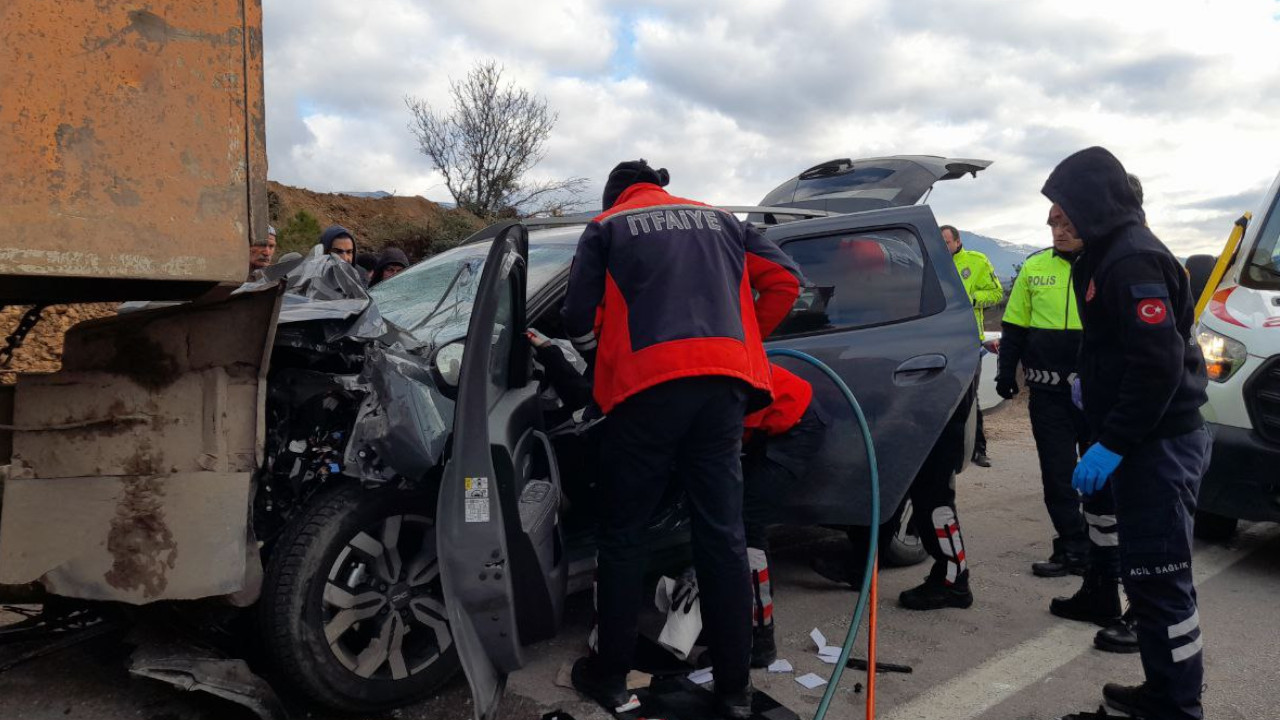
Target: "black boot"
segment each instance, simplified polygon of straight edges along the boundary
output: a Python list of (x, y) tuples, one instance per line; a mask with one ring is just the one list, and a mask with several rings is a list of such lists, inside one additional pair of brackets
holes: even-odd
[(1118, 582), (1113, 579), (1086, 576), (1079, 591), (1069, 598), (1056, 598), (1051, 601), (1050, 612), (1056, 616), (1072, 620), (1094, 623), (1105, 628), (1120, 621), (1121, 614), (1120, 599)]
[(578, 692), (601, 705), (604, 709), (614, 714), (634, 710), (640, 707), (639, 700), (626, 689), (626, 675), (609, 673), (601, 669), (598, 661), (595, 657), (579, 658), (572, 667), (571, 678), (573, 686)]
[(1104, 686), (1103, 693), (1104, 699), (1108, 707), (1128, 714), (1136, 720), (1157, 720), (1159, 710), (1157, 702), (1145, 685), (1129, 686), (1109, 683)]
[(907, 609), (925, 611), (951, 607), (965, 609), (972, 605), (973, 597), (967, 582), (948, 585), (942, 580), (930, 575), (923, 584), (902, 592), (899, 597), (900, 606)]
[(721, 717), (730, 720), (748, 720), (752, 715), (752, 701), (753, 689), (749, 683), (746, 687), (740, 690), (721, 693), (718, 688), (715, 693), (715, 710)]
[(1055, 551), (1047, 561), (1032, 563), (1032, 574), (1039, 577), (1063, 577), (1069, 575), (1083, 576), (1089, 567), (1088, 556), (1072, 553)]
[(1126, 611), (1119, 622), (1110, 625), (1101, 630), (1095, 635), (1094, 644), (1098, 649), (1107, 652), (1125, 654), (1136, 653), (1140, 651), (1136, 634), (1135, 624), (1130, 611)]
[(777, 659), (777, 653), (774, 635), (774, 625), (753, 626), (750, 666), (752, 668), (766, 668)]

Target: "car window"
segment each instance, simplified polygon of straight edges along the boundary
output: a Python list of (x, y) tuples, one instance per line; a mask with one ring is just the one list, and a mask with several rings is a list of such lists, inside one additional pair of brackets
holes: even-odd
[(514, 275), (510, 275), (500, 284), (498, 305), (492, 339), (489, 374), (490, 379), (489, 396), (489, 405), (491, 409), (503, 396), (510, 386), (511, 357), (515, 335), (514, 321), (516, 316), (514, 288), (516, 280)]
[(1263, 225), (1259, 231), (1256, 243), (1242, 277), (1242, 284), (1255, 289), (1280, 290), (1280, 195), (1277, 195)]
[(848, 233), (790, 240), (780, 247), (798, 263), (808, 281), (788, 316), (773, 334), (774, 338), (797, 334), (839, 330), (888, 323), (922, 315), (922, 298), (926, 274), (921, 242), (914, 232), (900, 227), (868, 232)]

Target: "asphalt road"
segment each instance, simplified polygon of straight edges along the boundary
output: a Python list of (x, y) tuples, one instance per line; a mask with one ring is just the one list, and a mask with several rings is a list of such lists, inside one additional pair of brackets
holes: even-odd
[[(1046, 612), (1051, 597), (1073, 593), (1079, 579), (1039, 579), (1029, 574), (1030, 563), (1048, 556), (1051, 530), (1041, 500), (1034, 449), (1022, 403), (1012, 403), (987, 417), (992, 469), (971, 468), (958, 478), (960, 514), (977, 601), (971, 609), (920, 614), (896, 608), (896, 595), (922, 579), (924, 567), (883, 571), (880, 582), (879, 659), (914, 667), (913, 675), (880, 675), (877, 687), (880, 720), (1048, 720), (1068, 711), (1097, 708), (1104, 681), (1139, 682), (1142, 674), (1137, 656), (1107, 655), (1090, 647), (1095, 627), (1057, 619)], [(1215, 720), (1266, 720), (1280, 716), (1280, 642), (1280, 527), (1264, 525), (1245, 526), (1230, 547), (1198, 545), (1195, 562), (1206, 651), (1206, 715)], [(0, 717), (6, 720), (80, 718), (167, 720), (236, 719), (250, 717), (222, 701), (127, 677), (111, 648), (89, 648), (45, 658), (0, 675)], [(813, 555), (843, 551), (842, 535), (825, 530), (782, 528), (775, 534), (774, 581), (780, 655), (795, 665), (795, 674), (755, 674), (754, 683), (803, 717), (812, 717), (823, 689), (807, 690), (794, 681), (799, 674), (831, 672), (817, 657), (808, 633), (817, 627), (834, 643), (845, 634), (857, 595), (822, 580), (807, 568)], [(567, 625), (559, 638), (532, 649), (528, 666), (509, 679), (503, 718), (537, 718), (551, 709), (564, 709), (580, 720), (604, 720), (607, 716), (554, 683), (559, 668), (581, 653), (590, 613), (587, 597), (572, 600)], [(391, 714), (405, 720), (464, 720), (472, 716), (465, 682), (459, 677), (436, 699)], [(853, 688), (866, 680), (864, 672), (848, 671), (828, 717), (844, 719), (862, 718), (866, 695)]]

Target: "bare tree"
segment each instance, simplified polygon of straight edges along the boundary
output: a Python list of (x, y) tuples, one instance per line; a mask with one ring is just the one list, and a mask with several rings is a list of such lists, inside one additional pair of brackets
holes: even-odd
[(412, 117), (408, 127), (418, 142), (420, 150), (444, 176), (445, 184), (458, 206), (483, 217), (538, 214), (562, 214), (583, 204), (579, 199), (588, 179), (576, 177), (555, 181), (526, 182), (522, 178), (544, 157), (544, 145), (559, 116), (549, 110), (545, 100), (502, 80), (503, 68), (491, 60), (478, 62), (462, 81), (450, 81), (453, 109), (447, 114), (435, 111), (425, 99), (406, 96), (405, 101)]

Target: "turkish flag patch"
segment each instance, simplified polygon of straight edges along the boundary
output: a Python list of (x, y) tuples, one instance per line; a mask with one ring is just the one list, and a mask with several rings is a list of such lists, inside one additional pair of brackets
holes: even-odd
[(1149, 298), (1140, 301), (1137, 306), (1138, 319), (1145, 323), (1154, 325), (1162, 323), (1165, 319), (1168, 313), (1167, 308), (1163, 300), (1155, 298)]
[(1091, 279), (1087, 288), (1086, 296), (1085, 298), (1087, 303), (1093, 300), (1096, 294), (1096, 287), (1093, 280)]

